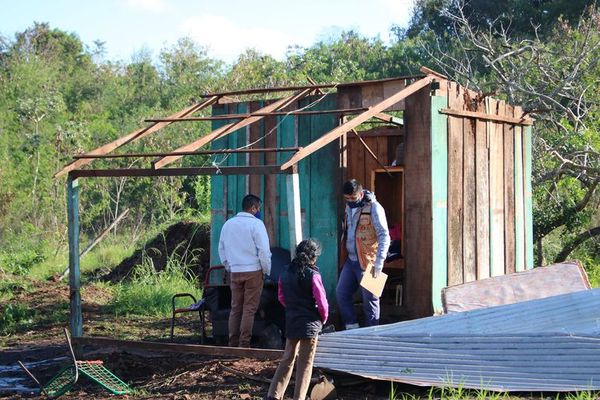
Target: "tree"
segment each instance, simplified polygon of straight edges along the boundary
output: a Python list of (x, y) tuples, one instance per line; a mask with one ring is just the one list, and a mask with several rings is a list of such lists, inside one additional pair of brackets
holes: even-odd
[[(586, 229), (597, 209), (600, 199), (597, 188), (600, 177), (600, 138), (598, 134), (598, 123), (600, 96), (597, 89), (600, 75), (600, 12), (594, 4), (578, 15), (573, 9), (580, 11), (589, 2), (540, 1), (528, 4), (536, 10), (531, 14), (530, 29), (521, 18), (527, 8), (521, 1), (500, 2), (462, 1), (420, 1), (422, 8), (416, 13), (415, 20), (422, 22), (412, 27), (414, 33), (429, 29), (433, 30), (435, 40), (426, 43), (425, 49), (444, 73), (485, 93), (495, 93), (512, 103), (522, 105), (526, 113), (533, 115), (536, 119), (534, 143), (534, 235), (540, 249), (543, 238), (560, 227), (565, 253), (571, 245), (583, 243), (573, 238), (590, 238), (599, 231), (594, 228)], [(432, 14), (437, 15), (429, 25), (423, 23), (423, 16)], [(538, 251), (538, 263), (542, 263), (542, 251)], [(583, 229), (587, 231), (586, 235), (579, 235)]]

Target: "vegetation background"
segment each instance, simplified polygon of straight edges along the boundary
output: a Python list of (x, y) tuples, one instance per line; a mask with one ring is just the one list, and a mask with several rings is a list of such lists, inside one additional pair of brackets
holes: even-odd
[[(191, 104), (203, 93), (256, 87), (307, 84), (307, 76), (320, 83), (372, 79), (416, 74), (422, 65), (438, 70), (471, 87), (521, 105), (537, 119), (534, 131), (534, 230), (537, 266), (572, 258), (582, 260), (595, 287), (600, 285), (600, 136), (598, 132), (600, 125), (600, 15), (596, 1), (574, 0), (511, 0), (501, 1), (417, 0), (409, 28), (389, 27), (394, 39), (389, 43), (350, 31), (304, 48), (291, 45), (283, 61), (249, 48), (231, 64), (207, 56), (207, 50), (185, 37), (174, 45), (161, 49), (157, 56), (144, 51), (133, 54), (129, 63), (107, 60), (102, 42), (83, 43), (76, 34), (38, 22), (13, 37), (0, 36), (0, 277), (0, 334), (15, 333), (35, 322), (32, 313), (14, 301), (17, 292), (29, 290), (66, 267), (68, 254), (64, 180), (52, 176), (76, 154), (87, 151), (145, 125), (144, 118), (166, 116)], [(82, 269), (91, 282), (96, 270), (116, 265), (140, 244), (177, 220), (208, 220), (210, 183), (206, 177), (83, 180), (80, 204), (82, 246), (104, 229), (126, 208), (131, 209), (129, 217), (83, 260)], [(194, 277), (172, 266), (157, 276), (147, 262), (134, 278), (139, 297), (119, 284), (103, 284), (115, 313), (169, 313), (158, 300), (155, 307), (143, 301), (173, 285), (184, 291), (195, 286)], [(207, 121), (175, 125), (126, 148), (131, 152), (142, 152), (173, 149), (209, 131)], [(185, 158), (184, 166), (207, 161), (199, 158)], [(126, 159), (123, 165), (139, 165), (143, 160)], [(56, 319), (64, 319), (66, 309), (57, 314)], [(175, 266), (181, 260), (169, 260)]]

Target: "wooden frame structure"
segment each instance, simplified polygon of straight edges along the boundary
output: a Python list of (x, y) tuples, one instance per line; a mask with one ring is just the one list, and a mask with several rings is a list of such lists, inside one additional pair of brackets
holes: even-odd
[[(353, 162), (346, 153), (348, 131), (359, 138), (367, 158), (378, 161), (376, 167), (385, 169), (389, 163), (379, 161), (382, 149), (376, 154), (367, 142), (372, 139), (376, 141), (388, 134), (355, 132), (355, 128), (373, 118), (396, 126), (405, 124), (402, 134), (406, 143), (403, 182), (406, 188), (402, 205), (404, 232), (412, 225), (419, 228), (402, 243), (408, 267), (406, 296), (416, 297), (406, 316), (413, 318), (428, 315), (442, 304), (435, 294), (448, 285), (498, 274), (505, 259), (516, 260), (504, 272), (532, 267), (531, 218), (531, 189), (528, 177), (531, 173), (531, 122), (520, 110), (491, 99), (485, 99), (487, 107), (482, 106), (481, 98), (430, 70), (423, 69), (424, 75), (371, 81), (249, 90), (205, 95), (203, 101), (164, 118), (148, 119), (149, 125), (84, 154), (75, 156), (72, 162), (56, 173), (55, 177), (67, 175), (67, 199), (69, 243), (70, 326), (72, 337), (83, 336), (80, 289), (79, 252), (78, 179), (96, 177), (132, 177), (209, 175), (218, 180), (236, 176), (265, 177), (262, 181), (245, 181), (246, 188), (271, 185), (271, 194), (276, 193), (275, 181), (266, 182), (268, 176), (285, 175), (282, 195), (286, 204), (278, 215), (286, 217), (286, 247), (293, 249), (303, 236), (303, 207), (299, 191), (304, 184), (301, 174), (307, 159), (338, 142), (336, 166), (345, 172)], [(214, 130), (194, 141), (169, 152), (135, 153), (112, 153), (119, 148), (147, 136), (174, 122), (212, 120)], [(262, 138), (257, 126), (278, 130), (272, 121), (291, 115), (300, 118), (355, 116), (300, 143), (298, 138), (265, 139), (265, 148), (250, 148), (250, 138)], [(166, 167), (183, 157), (200, 154), (245, 154), (254, 163), (206, 167)], [(232, 110), (230, 96), (283, 91), (294, 92), (286, 97), (245, 110), (237, 105), (237, 111), (214, 115), (215, 106)], [(85, 169), (93, 160), (125, 157), (152, 158), (149, 167), (132, 169)], [(337, 88), (336, 101), (320, 109), (291, 108), (316, 95), (326, 96), (320, 89)], [(497, 156), (498, 149), (512, 154), (513, 169), (504, 172)], [(510, 230), (515, 233), (500, 253), (493, 242)], [(224, 143), (236, 132), (245, 132), (245, 140), (227, 148)], [(329, 281), (329, 290), (337, 278), (337, 267), (323, 274)], [(198, 117), (193, 114), (212, 106), (213, 117)], [(518, 217), (502, 226), (504, 210)], [(404, 110), (404, 121), (385, 112)], [(328, 199), (336, 210), (341, 200), (334, 196)], [(479, 238), (487, 238), (489, 246), (479, 246)], [(471, 184), (478, 189), (475, 195), (467, 190)], [(478, 229), (472, 232), (465, 228), (470, 223)], [(503, 194), (497, 197), (493, 189), (497, 186)], [(475, 169), (475, 161), (481, 166), (488, 162), (487, 167)], [(320, 174), (322, 165), (317, 163), (314, 170)], [(459, 180), (461, 191), (453, 190)], [(486, 274), (485, 263), (489, 261), (491, 265)], [(212, 150), (199, 150), (208, 145), (212, 146)], [(340, 219), (338, 213), (327, 218)], [(219, 215), (223, 223), (227, 213)], [(486, 177), (476, 175), (485, 170)]]

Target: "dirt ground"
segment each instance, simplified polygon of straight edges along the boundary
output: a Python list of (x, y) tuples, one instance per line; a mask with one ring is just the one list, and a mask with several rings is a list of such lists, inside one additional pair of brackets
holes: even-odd
[[(101, 349), (85, 351), (83, 359), (102, 360), (109, 369), (133, 388), (135, 392), (123, 397), (139, 399), (262, 399), (266, 394), (270, 380), (277, 366), (277, 361), (262, 361), (247, 359), (167, 353), (111, 352)], [(0, 398), (15, 399), (37, 397), (37, 392), (24, 387), (35, 388), (35, 384), (17, 367), (17, 360), (23, 361), (42, 382), (46, 382), (64, 366), (69, 363), (69, 353), (62, 331), (65, 324), (53, 321), (57, 313), (66, 316), (68, 312), (68, 290), (67, 285), (38, 281), (34, 292), (16, 293), (17, 302), (30, 305), (40, 315), (54, 316), (48, 320), (41, 318), (39, 323), (27, 330), (11, 336), (0, 337)], [(165, 342), (170, 326), (170, 319), (142, 318), (118, 318), (103, 312), (102, 301), (108, 294), (98, 287), (86, 286), (82, 293), (84, 328), (85, 336), (98, 336), (122, 339), (144, 339)], [(340, 383), (345, 380), (344, 387), (338, 387), (338, 399), (389, 399), (389, 383), (376, 384), (355, 378), (339, 377)], [(61, 398), (106, 398), (115, 396), (85, 378), (80, 378), (75, 387)], [(179, 328), (177, 343), (199, 343), (199, 337), (190, 335), (191, 331)], [(290, 384), (288, 394), (292, 393), (294, 387)]]

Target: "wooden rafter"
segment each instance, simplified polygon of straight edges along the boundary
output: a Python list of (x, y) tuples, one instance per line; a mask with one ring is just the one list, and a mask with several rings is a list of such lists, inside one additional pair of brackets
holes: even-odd
[(168, 176), (185, 176), (208, 175), (257, 175), (280, 174), (290, 173), (292, 170), (281, 170), (280, 165), (267, 165), (265, 166), (244, 166), (210, 167), (163, 168), (161, 169), (144, 168), (105, 169), (93, 169), (75, 170), (70, 172), (69, 176), (74, 179), (84, 177), (145, 177)]
[(368, 111), (361, 113), (351, 120), (339, 126), (308, 145), (298, 152), (288, 161), (281, 166), (282, 169), (286, 169), (297, 163), (304, 158), (308, 156), (369, 119), (385, 110), (400, 101), (428, 85), (433, 81), (433, 77), (425, 77), (404, 88), (393, 95), (370, 107)]
[(161, 152), (139, 153), (128, 153), (114, 154), (94, 155), (86, 154), (74, 156), (75, 159), (88, 158), (96, 159), (100, 158), (104, 159), (121, 158), (132, 158), (155, 157), (161, 157), (171, 155), (180, 155), (184, 156), (191, 155), (231, 154), (232, 153), (260, 153), (283, 152), (294, 152), (300, 150), (302, 147), (283, 147), (281, 148), (255, 148), (233, 149), (221, 149), (201, 151), (183, 152)]
[(449, 115), (466, 117), (484, 120), (501, 122), (505, 122), (510, 124), (523, 125), (532, 125), (533, 121), (528, 118), (519, 118), (509, 117), (501, 115), (490, 114), (482, 112), (475, 112), (459, 110), (445, 108), (440, 110), (439, 109), (439, 113)]
[[(211, 142), (216, 139), (221, 138), (237, 130), (263, 119), (264, 115), (255, 115), (252, 112), (248, 117), (238, 122), (227, 124), (213, 131), (193, 142), (185, 145), (175, 150), (175, 152), (181, 152), (194, 151)], [(289, 97), (283, 98), (256, 111), (258, 113), (269, 113), (285, 107), (309, 94), (314, 89), (310, 88), (301, 91)], [(161, 158), (153, 163), (153, 167), (157, 169), (161, 168), (179, 159), (184, 156), (178, 155), (171, 155)]]
[[(106, 154), (128, 143), (129, 143), (153, 133), (172, 123), (170, 122), (158, 122), (130, 133), (114, 141), (104, 145), (85, 154), (92, 155), (99, 155)], [(203, 102), (193, 105), (170, 116), (169, 118), (177, 118), (184, 117), (207, 107), (215, 103), (219, 98), (219, 96), (212, 96)], [(93, 161), (93, 159), (79, 159), (69, 164), (59, 171), (54, 176), (55, 178), (59, 177), (83, 166)]]
[[(194, 117), (172, 118), (154, 118), (144, 120), (147, 122), (168, 122), (191, 121), (209, 121), (216, 120), (239, 119), (243, 119), (252, 116), (273, 116), (296, 115), (302, 116), (307, 115), (336, 114), (356, 114), (368, 110), (368, 108), (360, 107), (362, 108), (348, 108), (344, 109), (322, 110), (298, 111), (300, 110), (280, 111), (274, 111), (269, 113), (263, 112), (244, 113), (234, 114), (226, 114), (208, 117)], [(395, 117), (389, 116), (390, 119)]]

